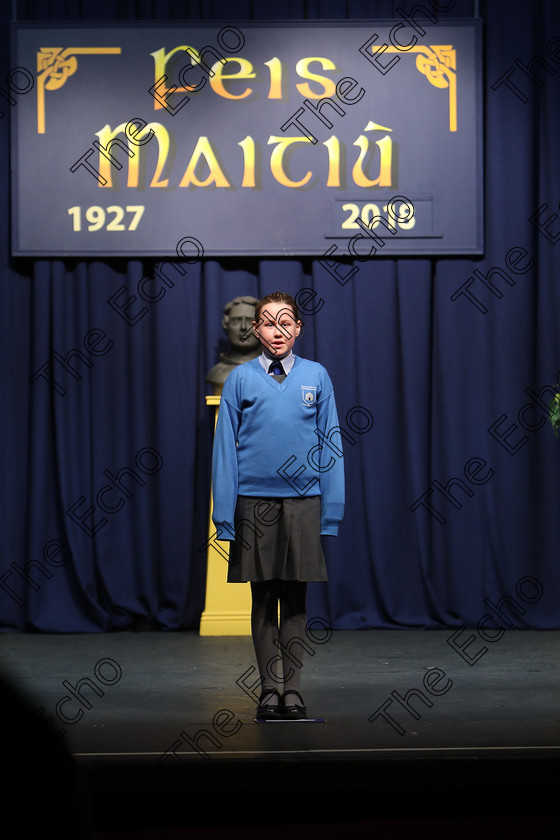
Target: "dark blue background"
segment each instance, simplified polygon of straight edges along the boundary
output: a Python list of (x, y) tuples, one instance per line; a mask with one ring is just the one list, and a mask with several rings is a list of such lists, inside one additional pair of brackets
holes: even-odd
[[(235, 295), (315, 289), (320, 309), (308, 316), (298, 352), (325, 365), (333, 378), (342, 422), (353, 406), (364, 406), (374, 417), (374, 427), (346, 446), (347, 510), (338, 539), (327, 538), (329, 583), (310, 586), (309, 611), (340, 628), (410, 627), (427, 628), (473, 625), (489, 610), (485, 600), (512, 595), (524, 613), (508, 610), (515, 627), (559, 627), (558, 482), (559, 444), (541, 407), (523, 409), (522, 418), (534, 431), (521, 428), (518, 413), (545, 385), (554, 386), (560, 365), (558, 318), (559, 219), (541, 232), (529, 220), (546, 203), (543, 219), (557, 211), (560, 194), (558, 154), (560, 65), (546, 55), (546, 43), (560, 35), (560, 8), (549, 2), (480, 2), (484, 39), (486, 253), (482, 259), (376, 258), (355, 264), (359, 271), (344, 286), (314, 259), (209, 259), (188, 266), (172, 286), (145, 284), (146, 291), (166, 293), (155, 303), (138, 298), (138, 281), (155, 276), (153, 260), (17, 259), (10, 257), (9, 124), (0, 119), (0, 260), (2, 267), (2, 435), (3, 481), (1, 582), (12, 586), (17, 595), (0, 588), (2, 629), (94, 633), (152, 623), (162, 629), (196, 629), (204, 603), (206, 564), (198, 548), (206, 541), (212, 430), (205, 377), (225, 343), (220, 323), (222, 306)], [(103, 472), (135, 467), (135, 455), (146, 446), (158, 451), (164, 464), (153, 476), (136, 471), (144, 486), (127, 479), (132, 495), (114, 515), (95, 510), (91, 522), (107, 521), (92, 539), (65, 512), (83, 495), (87, 509), (108, 479)], [(16, 6), (22, 19), (105, 19), (115, 4), (96, 2), (21, 2)], [(231, 18), (231, 3), (159, 2), (157, 14), (166, 19), (196, 19), (201, 8), (209, 20)], [(92, 365), (72, 359), (82, 378), (76, 381), (56, 363), (53, 369), (67, 394), (61, 396), (42, 379), (29, 380), (55, 351), (63, 355), (78, 347)], [(349, 3), (287, 1), (281, 10), (284, 18), (347, 18)], [(505, 87), (491, 88), (518, 59), (526, 64), (535, 55), (547, 60), (551, 74), (536, 65), (540, 86), (517, 69), (513, 78), (527, 102)], [(352, 16), (396, 17), (396, 2), (352, 2)], [(265, 2), (238, 3), (239, 17), (278, 18), (278, 9)], [(538, 579), (543, 591), (534, 605), (521, 601), (515, 585), (528, 576)], [(118, 3), (123, 19), (151, 19), (153, 3)], [(124, 286), (135, 298), (126, 318), (107, 302)], [(7, 7), (2, 8), (2, 80), (9, 69)], [(46, 565), (42, 549), (52, 540), (61, 540), (73, 555), (58, 554)], [(464, 482), (449, 487), (460, 507), (445, 499), (431, 482), (447, 483), (453, 477)], [(444, 524), (426, 509), (410, 510), (430, 487), (432, 502)], [(503, 415), (502, 433), (516, 424), (505, 444), (487, 431)], [(24, 584), (13, 566), (43, 562), (27, 570), (39, 589)], [(476, 481), (468, 482), (464, 466), (473, 458), (483, 459)], [(472, 17), (473, 3), (458, 1), (449, 16)], [(83, 337), (96, 328), (101, 342), (86, 354)], [(471, 278), (476, 302), (454, 294)], [(516, 265), (513, 248), (523, 248), (528, 254)]]

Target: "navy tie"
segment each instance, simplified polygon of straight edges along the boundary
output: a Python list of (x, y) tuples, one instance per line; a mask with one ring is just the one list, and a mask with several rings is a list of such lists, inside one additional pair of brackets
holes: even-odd
[(284, 369), (279, 361), (273, 361), (269, 367), (268, 373), (275, 375), (284, 375)]

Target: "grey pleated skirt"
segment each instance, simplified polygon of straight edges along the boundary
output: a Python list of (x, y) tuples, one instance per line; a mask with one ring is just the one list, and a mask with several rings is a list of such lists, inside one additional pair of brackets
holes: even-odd
[(230, 542), (228, 582), (264, 581), (268, 580), (327, 581), (326, 565), (320, 539), (321, 504), (319, 496), (308, 497), (264, 499), (260, 497), (238, 496), (235, 514), (236, 540)]

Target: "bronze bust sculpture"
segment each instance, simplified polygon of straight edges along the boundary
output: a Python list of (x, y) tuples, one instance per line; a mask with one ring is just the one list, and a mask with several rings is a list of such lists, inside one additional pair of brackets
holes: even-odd
[(220, 353), (220, 360), (207, 374), (206, 381), (213, 385), (215, 393), (220, 393), (225, 380), (233, 368), (260, 355), (261, 349), (259, 341), (251, 330), (257, 299), (248, 295), (235, 298), (224, 306), (222, 324), (231, 345), (230, 353)]

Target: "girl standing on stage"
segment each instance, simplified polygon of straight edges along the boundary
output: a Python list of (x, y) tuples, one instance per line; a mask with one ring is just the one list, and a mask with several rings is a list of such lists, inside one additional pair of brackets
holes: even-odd
[[(307, 716), (305, 704), (299, 691), (303, 651), (306, 647), (306, 582), (328, 580), (320, 535), (337, 535), (344, 509), (343, 455), (333, 387), (327, 372), (320, 364), (295, 356), (291, 351), (302, 327), (296, 302), (286, 293), (275, 292), (261, 299), (256, 306), (253, 328), (262, 346), (262, 355), (235, 368), (225, 381), (218, 416), (213, 455), (213, 519), (219, 539), (230, 540), (228, 582), (251, 582), (252, 599), (251, 630), (261, 681), (261, 692), (256, 719), (301, 719)], [(276, 667), (282, 659), (282, 679)], [(282, 695), (276, 686), (283, 682)]]

